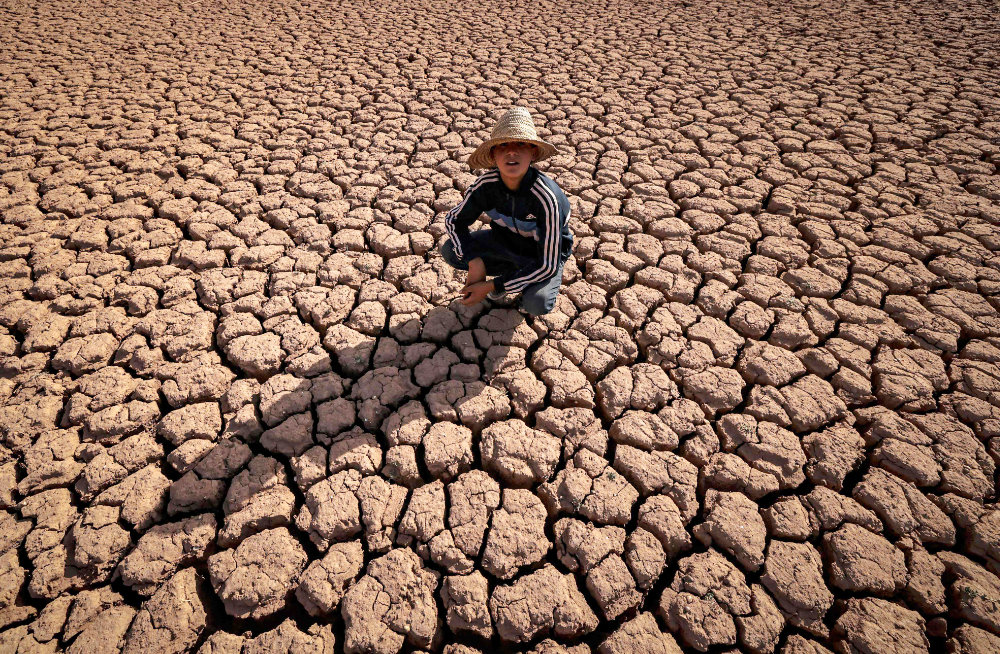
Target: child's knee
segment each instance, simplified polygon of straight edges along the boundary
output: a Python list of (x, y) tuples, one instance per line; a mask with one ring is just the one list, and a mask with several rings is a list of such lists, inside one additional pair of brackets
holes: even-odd
[(549, 297), (545, 297), (539, 294), (527, 294), (522, 297), (521, 308), (528, 313), (535, 316), (543, 315), (549, 313), (553, 308), (556, 300), (556, 296)]
[(468, 267), (461, 262), (455, 252), (453, 243), (448, 238), (441, 246), (439, 250), (446, 263), (455, 268), (465, 269)]

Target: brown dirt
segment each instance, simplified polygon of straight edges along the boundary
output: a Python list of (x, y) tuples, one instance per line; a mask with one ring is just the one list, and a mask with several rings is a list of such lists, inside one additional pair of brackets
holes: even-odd
[[(941, 651), (976, 654), (1000, 649), (1000, 74), (998, 13), (987, 3), (813, 3), (543, 3), (177, 2), (0, 2), (0, 429), (0, 652), (536, 652), (540, 654), (703, 651), (794, 654)], [(532, 318), (507, 305), (464, 307), (454, 299), (465, 278), (441, 260), (445, 215), (476, 178), (464, 162), (503, 110), (526, 104), (559, 154), (539, 165), (570, 197), (575, 242), (554, 312)]]

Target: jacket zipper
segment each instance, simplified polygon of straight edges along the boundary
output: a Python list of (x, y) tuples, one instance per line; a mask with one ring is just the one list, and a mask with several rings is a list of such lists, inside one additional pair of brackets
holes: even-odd
[(514, 221), (515, 232), (519, 235), (521, 235), (516, 214), (516, 197), (512, 192), (511, 197), (511, 216)]

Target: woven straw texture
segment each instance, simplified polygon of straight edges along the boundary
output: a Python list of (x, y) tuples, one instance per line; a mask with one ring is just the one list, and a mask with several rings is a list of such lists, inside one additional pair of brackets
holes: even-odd
[(534, 161), (541, 161), (556, 153), (556, 148), (551, 144), (538, 138), (537, 132), (531, 115), (528, 109), (523, 107), (513, 107), (500, 118), (491, 133), (491, 138), (483, 142), (470, 156), (468, 160), (469, 166), (473, 169), (485, 169), (494, 167), (495, 163), (490, 153), (491, 148), (502, 143), (514, 141), (523, 141), (532, 143), (538, 147), (539, 154)]

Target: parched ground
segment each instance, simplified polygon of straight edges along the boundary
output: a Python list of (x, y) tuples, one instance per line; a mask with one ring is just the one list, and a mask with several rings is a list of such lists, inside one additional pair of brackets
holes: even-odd
[[(0, 1), (0, 554), (0, 652), (361, 652), (715, 653), (1000, 652), (1000, 169), (1000, 20), (991, 2), (417, 2)], [(530, 107), (559, 155), (540, 165), (570, 196), (576, 242), (555, 312), (535, 319), (507, 306), (462, 307), (455, 300), (464, 278), (442, 263), (443, 216), (475, 179), (464, 160), (502, 112), (515, 103)]]

